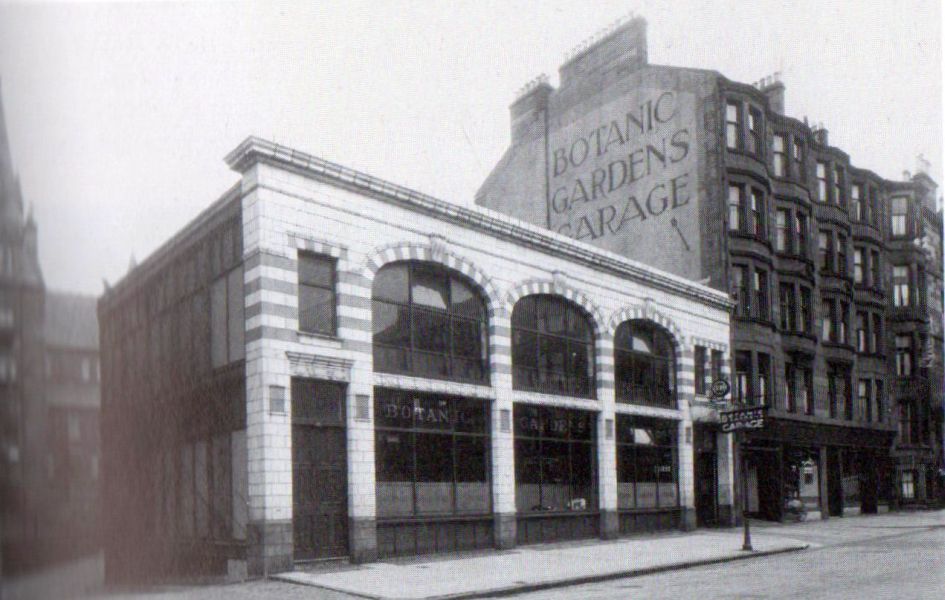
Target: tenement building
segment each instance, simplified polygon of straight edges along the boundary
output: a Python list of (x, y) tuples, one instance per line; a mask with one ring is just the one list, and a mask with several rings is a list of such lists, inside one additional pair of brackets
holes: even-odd
[[(881, 511), (898, 502), (930, 502), (942, 469), (942, 212), (935, 195), (936, 185), (925, 172), (894, 182), (852, 164), (847, 153), (829, 144), (827, 130), (784, 115), (785, 86), (774, 76), (751, 85), (731, 81), (714, 71), (648, 64), (645, 20), (633, 19), (582, 46), (560, 68), (557, 89), (542, 76), (529, 84), (511, 106), (511, 144), (477, 193), (477, 203), (558, 233), (730, 293), (736, 303), (732, 329), (732, 401), (769, 407), (767, 425), (749, 436), (745, 453), (749, 513), (781, 520), (789, 503), (805, 505), (809, 517)], [(695, 346), (696, 371), (704, 371), (711, 355)], [(712, 441), (715, 429), (707, 423), (704, 438)], [(702, 393), (702, 379), (696, 378), (695, 393)]]
[(383, 557), (622, 535), (665, 529), (691, 529), (700, 520), (731, 519), (733, 454), (730, 439), (705, 426), (717, 419), (704, 394), (705, 381), (730, 377), (729, 294), (491, 210), (448, 203), (285, 147), (250, 137), (226, 158), (241, 181), (104, 294), (99, 303), (103, 366), (103, 458), (107, 577), (113, 580), (189, 570), (259, 574), (293, 568), (293, 562), (342, 557), (361, 562)]
[(9, 576), (99, 550), (99, 546), (98, 330), (95, 298), (47, 290), (38, 258), (38, 227), (30, 212), (24, 210), (23, 196), (15, 173), (2, 107), (0, 102), (0, 535), (2, 572)]

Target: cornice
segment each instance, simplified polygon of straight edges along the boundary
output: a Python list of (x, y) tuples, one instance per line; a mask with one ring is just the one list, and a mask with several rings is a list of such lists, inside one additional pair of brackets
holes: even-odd
[(718, 309), (730, 310), (734, 305), (727, 294), (574, 240), (497, 212), (477, 207), (470, 208), (447, 202), (290, 148), (251, 136), (225, 157), (226, 163), (235, 171), (244, 173), (257, 163), (264, 163), (279, 168), (284, 168), (319, 181), (368, 195), (379, 200), (402, 206), (453, 223), (580, 262), (597, 269), (608, 271), (625, 277), (637, 283), (689, 297)]

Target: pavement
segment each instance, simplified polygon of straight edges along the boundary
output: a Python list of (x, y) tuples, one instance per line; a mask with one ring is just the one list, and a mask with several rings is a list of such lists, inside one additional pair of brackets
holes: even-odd
[(531, 592), (516, 596), (515, 600), (860, 600), (942, 600), (945, 596), (945, 511), (840, 518), (787, 525), (770, 524), (758, 525), (758, 533), (778, 532), (783, 535), (823, 544), (805, 551), (641, 576)]
[(431, 600), (494, 597), (719, 563), (806, 549), (812, 544), (782, 534), (772, 535), (757, 532), (752, 534), (753, 552), (742, 551), (742, 529), (680, 533), (607, 541), (598, 540), (575, 543), (520, 547), (513, 550), (468, 556), (434, 557), (402, 561), (380, 562), (332, 571), (298, 571), (271, 576), (274, 579), (377, 600)]

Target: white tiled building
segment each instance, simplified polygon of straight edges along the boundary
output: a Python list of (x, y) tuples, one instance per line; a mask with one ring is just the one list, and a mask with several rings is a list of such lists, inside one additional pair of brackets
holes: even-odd
[[(252, 137), (226, 157), (242, 181), (108, 293), (101, 302), (105, 417), (137, 423), (127, 381), (119, 373), (135, 353), (123, 334), (161, 315), (161, 301), (134, 300), (168, 280), (167, 297), (192, 297), (176, 330), (189, 332), (177, 340), (197, 355), (211, 354), (210, 365), (193, 376), (217, 382), (194, 401), (226, 408), (229, 433), (217, 434), (213, 410), (201, 412), (189, 400), (172, 406), (195, 417), (146, 424), (149, 429), (171, 428), (173, 442), (131, 450), (134, 435), (106, 437), (104, 452), (160, 465), (145, 475), (123, 473), (123, 461), (105, 459), (105, 469), (156, 492), (154, 518), (140, 518), (143, 499), (105, 490), (115, 509), (106, 552), (115, 574), (136, 572), (128, 538), (153, 526), (166, 540), (162, 565), (179, 564), (166, 554), (204, 556), (207, 569), (248, 569), (251, 574), (291, 569), (294, 561), (342, 556), (361, 562), (388, 555), (522, 544), (585, 537), (611, 537), (660, 528), (694, 528), (696, 493), (711, 494), (715, 522), (729, 523), (732, 500), (732, 449), (729, 437), (699, 425), (718, 420), (703, 393), (709, 380), (728, 376), (730, 301), (725, 294), (486, 209), (459, 207)], [(208, 446), (211, 435), (229, 435), (233, 443)], [(195, 272), (175, 285), (174, 272)]]

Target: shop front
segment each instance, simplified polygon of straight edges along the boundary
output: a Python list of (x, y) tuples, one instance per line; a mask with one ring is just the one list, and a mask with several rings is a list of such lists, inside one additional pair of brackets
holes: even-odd
[(808, 520), (864, 513), (877, 513), (889, 502), (889, 453), (893, 432), (888, 430), (813, 424), (772, 418), (763, 430), (749, 432), (743, 451), (747, 474), (747, 506), (750, 516), (777, 521)]
[(374, 393), (376, 421), (375, 439), (377, 527), (378, 555), (383, 556), (406, 555), (493, 547), (490, 454), (489, 401), (441, 394), (376, 388)]
[(618, 510), (621, 534), (636, 533), (679, 528), (681, 524), (677, 438), (678, 423), (673, 420), (618, 414), (616, 420)]
[(596, 428), (596, 414), (592, 412), (538, 405), (516, 404), (514, 410), (515, 501), (517, 516), (517, 544), (525, 544), (596, 537), (600, 534), (600, 514), (597, 490), (598, 486)]

